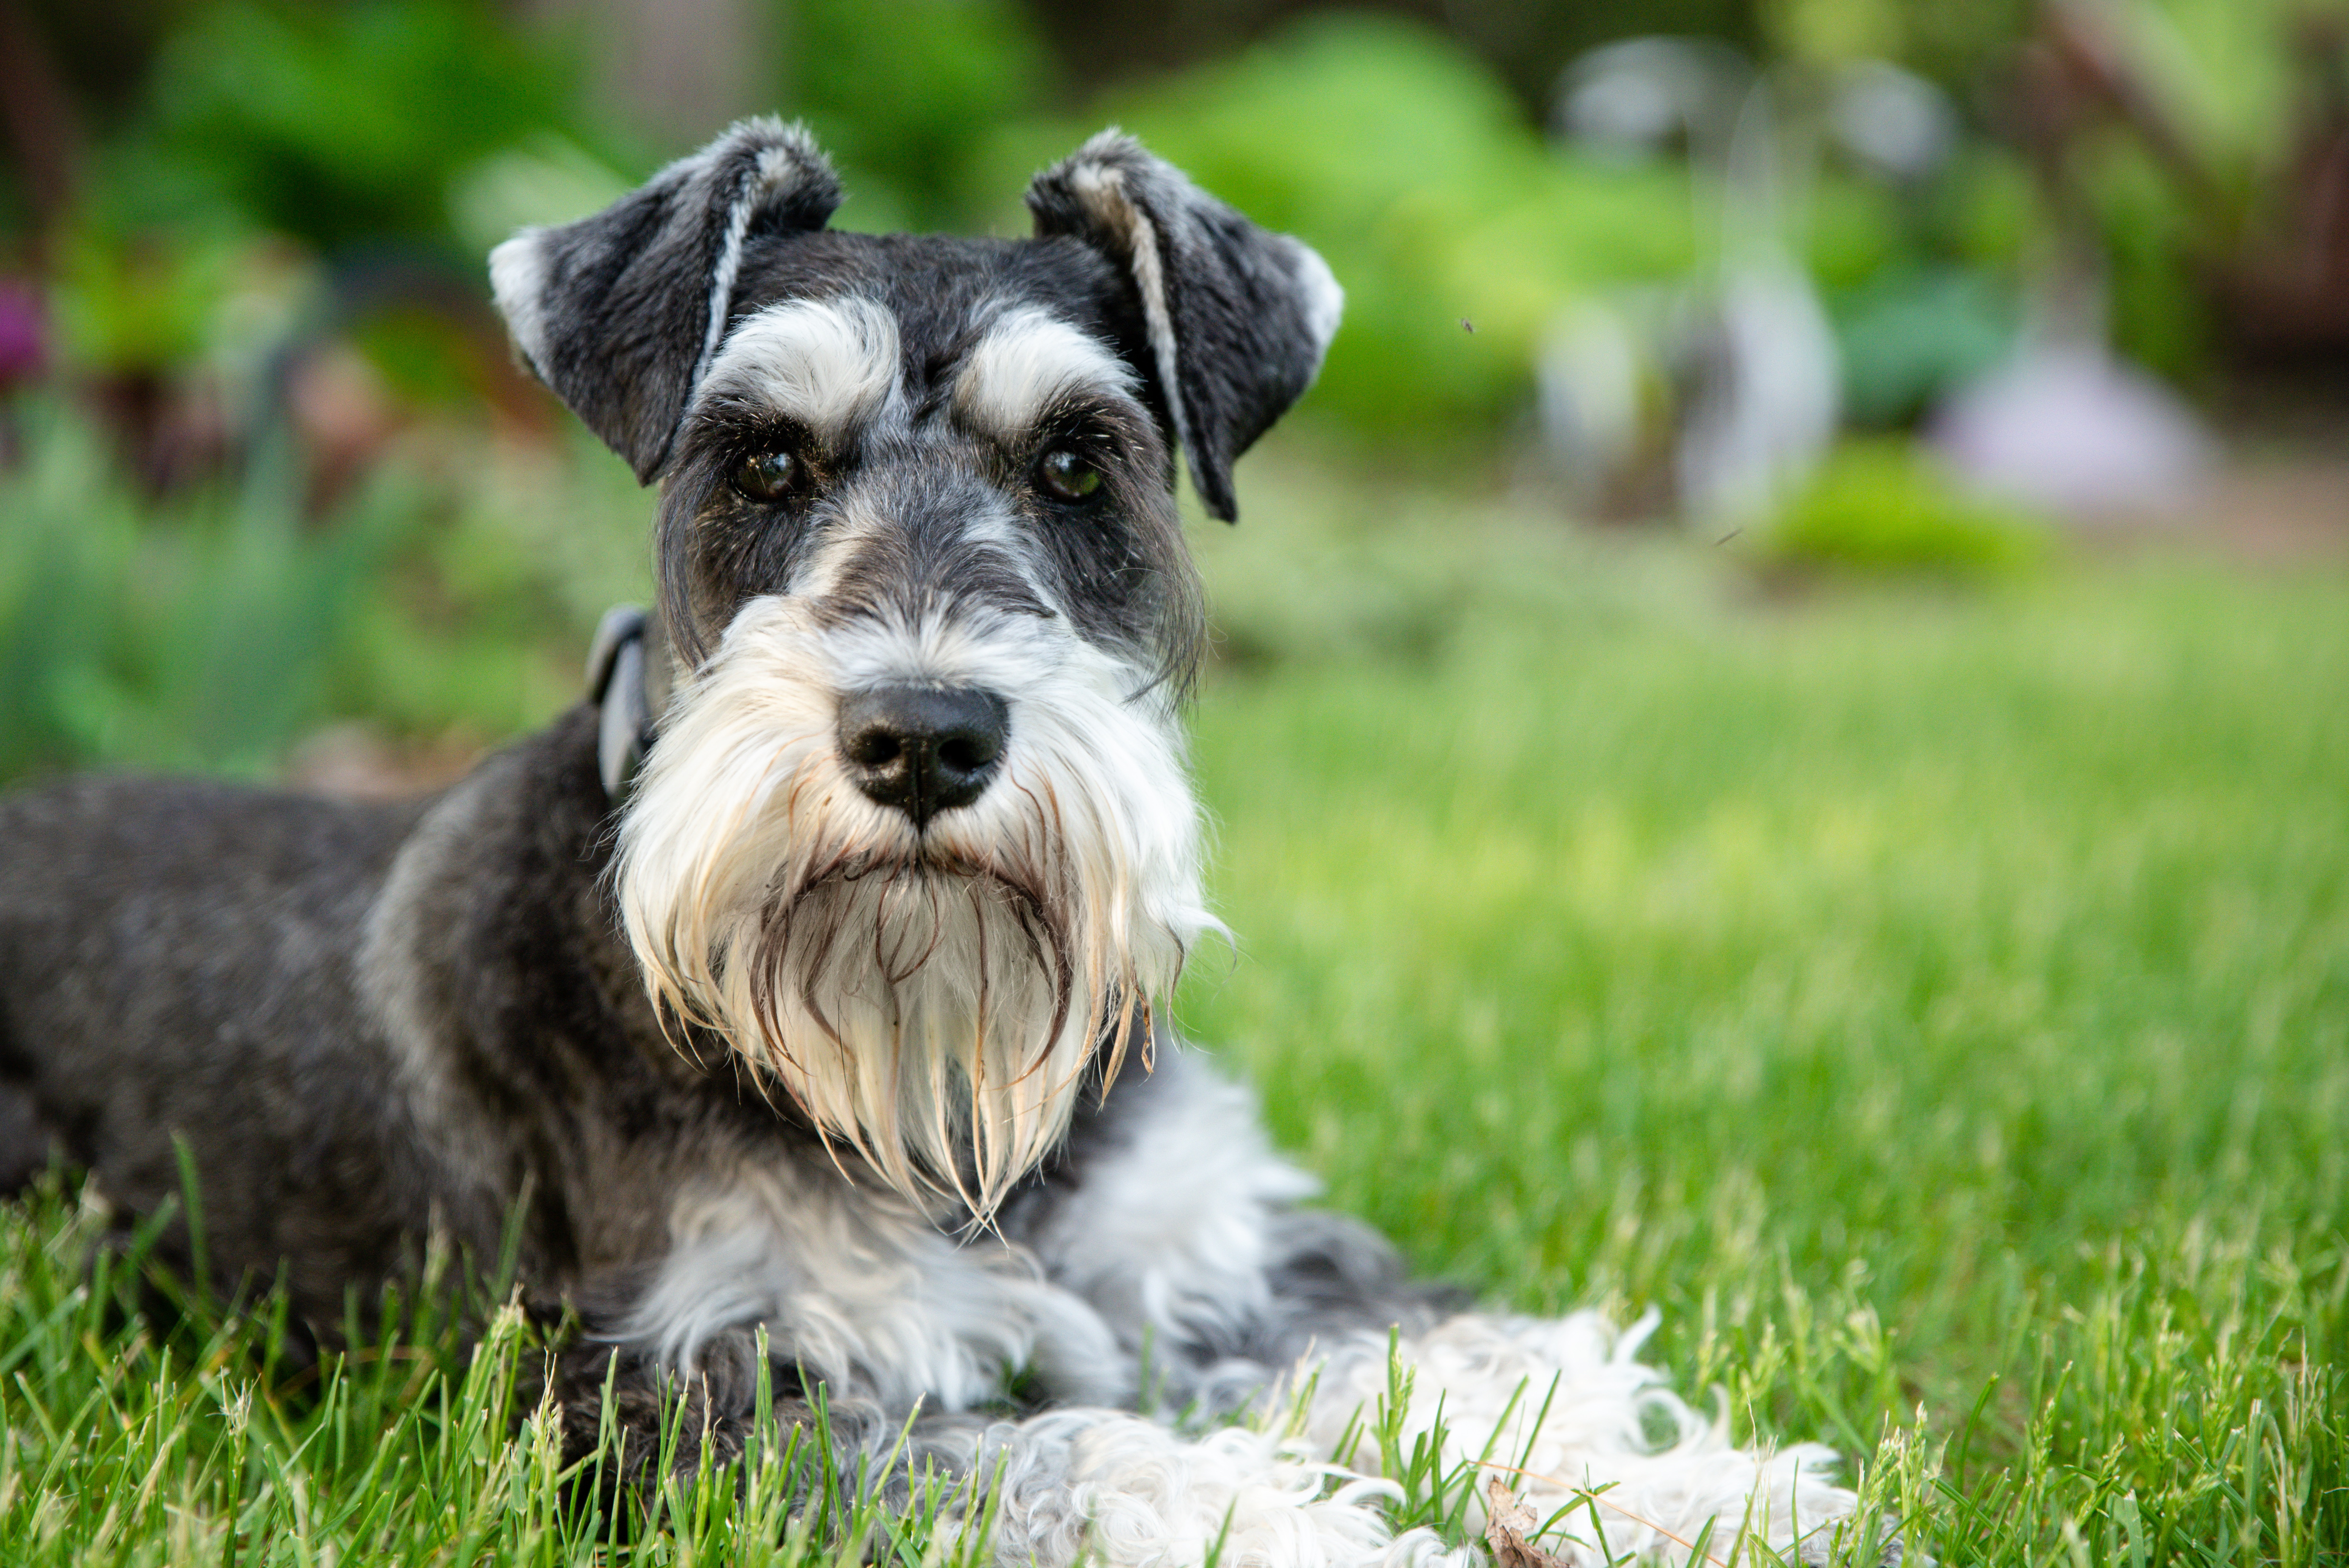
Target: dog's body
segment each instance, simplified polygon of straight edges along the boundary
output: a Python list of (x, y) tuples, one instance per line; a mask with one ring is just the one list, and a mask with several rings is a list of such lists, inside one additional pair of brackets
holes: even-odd
[[(1177, 717), (1204, 626), (1170, 492), (1177, 448), (1211, 510), (1230, 516), (1229, 464), (1309, 384), (1337, 321), (1338, 292), (1309, 250), (1252, 226), (1120, 138), (1100, 138), (1031, 190), (1038, 239), (983, 242), (830, 234), (831, 172), (798, 132), (751, 121), (596, 219), (516, 238), (492, 260), (500, 302), (533, 368), (662, 491), (660, 623), (639, 653), (677, 685), (636, 776), (612, 742), (628, 682), (418, 806), (349, 806), (193, 783), (80, 781), (0, 802), (0, 1174), (20, 1181), (60, 1148), (124, 1211), (150, 1212), (198, 1172), (208, 1267), (222, 1282), (282, 1276), (305, 1321), (338, 1323), (348, 1291), (414, 1276), (436, 1237), (490, 1261), (517, 1213), (520, 1273), (535, 1300), (577, 1306), (602, 1349), (573, 1380), (575, 1430), (590, 1436), (606, 1369), (630, 1412), (680, 1377), (730, 1451), (747, 1431), (761, 1332), (787, 1410), (819, 1382), (842, 1440), (885, 1448), (918, 1408), (910, 1457), (1000, 1480), (1004, 1561), (1196, 1563), (1228, 1523), (1228, 1561), (1271, 1565), (1419, 1559), (1439, 1550), (1424, 1533), (1391, 1539), (1364, 1487), (1320, 1484), (1351, 1418), (1385, 1387), (1390, 1330), (1417, 1371), (1414, 1426), (1444, 1410), (1456, 1456), (1518, 1456), (1537, 1501), (1613, 1483), (1589, 1509), (1616, 1553), (1736, 1532), (1816, 1551), (1853, 1500), (1818, 1477), (1822, 1450), (1737, 1451), (1629, 1357), (1637, 1346), (1588, 1314), (1556, 1323), (1453, 1314), (1359, 1223), (1298, 1207), (1312, 1183), (1268, 1150), (1247, 1095), (1177, 1049), (1152, 1011), (1206, 928)], [(1258, 1413), (1303, 1397), (1302, 1428), (1177, 1436), (1154, 1412)]]

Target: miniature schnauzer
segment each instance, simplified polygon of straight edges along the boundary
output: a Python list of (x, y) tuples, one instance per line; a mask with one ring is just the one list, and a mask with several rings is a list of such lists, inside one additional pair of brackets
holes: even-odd
[(1633, 1358), (1642, 1330), (1457, 1311), (1360, 1222), (1302, 1205), (1315, 1184), (1268, 1146), (1248, 1094), (1172, 1040), (1162, 1008), (1209, 914), (1179, 716), (1202, 654), (1204, 609), (1172, 494), (1178, 452), (1208, 512), (1234, 518), (1233, 462), (1309, 385), (1339, 322), (1342, 294), (1314, 251), (1255, 225), (1118, 133), (1102, 134), (1031, 183), (1032, 237), (1016, 241), (833, 232), (835, 176), (802, 129), (747, 120), (597, 216), (517, 235), (491, 258), (494, 294), (527, 365), (658, 493), (657, 614), (609, 624), (595, 658), (595, 696), (432, 799), (386, 808), (194, 782), (89, 778), (19, 794), (0, 809), (0, 1182), (67, 1161), (123, 1212), (151, 1212), (181, 1189), (179, 1150), (191, 1154), (217, 1281), (282, 1280), (302, 1321), (337, 1324), (348, 1292), (417, 1277), (436, 1237), (487, 1260), (516, 1229), (526, 1291), (585, 1320), (585, 1347), (565, 1352), (566, 1429), (591, 1441), (607, 1386), (639, 1453), (665, 1389), (684, 1389), (721, 1457), (750, 1437), (761, 1334), (784, 1420), (823, 1398), (837, 1442), (959, 1472), (988, 1490), (1006, 1563), (1427, 1565), (1448, 1554), (1429, 1532), (1389, 1530), (1374, 1455), (1338, 1451), (1401, 1357), (1413, 1375), (1412, 1432), (1445, 1421), (1448, 1462), (1499, 1455), (1544, 1515), (1584, 1494), (1554, 1544), (1568, 1560), (1733, 1553), (1746, 1541), (1816, 1557), (1855, 1507), (1817, 1446), (1740, 1450)]

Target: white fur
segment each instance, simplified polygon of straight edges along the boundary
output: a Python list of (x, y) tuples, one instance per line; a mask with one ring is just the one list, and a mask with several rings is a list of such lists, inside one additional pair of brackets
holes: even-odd
[(1107, 1568), (1198, 1568), (1213, 1552), (1221, 1568), (1471, 1568), (1479, 1560), (1472, 1548), (1447, 1553), (1430, 1531), (1392, 1534), (1379, 1504), (1398, 1491), (1391, 1482), (1350, 1473), (1320, 1459), (1309, 1440), (1250, 1427), (1230, 1427), (1191, 1439), (1131, 1413), (1073, 1408), (1033, 1418), (1003, 1437), (979, 1459), (990, 1473), (1001, 1467), (995, 1545), (999, 1563), (1065, 1568), (1080, 1560)]
[[(670, 1252), (620, 1329), (622, 1338), (652, 1346), (671, 1367), (688, 1370), (709, 1338), (729, 1328), (763, 1323), (776, 1349), (843, 1387), (865, 1390), (892, 1408), (963, 1408), (1000, 1393), (1005, 1373), (1027, 1366), (1058, 1399), (1128, 1400), (1146, 1340), (1173, 1354), (1207, 1333), (1236, 1334), (1267, 1307), (1268, 1224), (1273, 1209), (1311, 1193), (1315, 1181), (1271, 1152), (1257, 1122), (1253, 1095), (1186, 1055), (1156, 1061), (1151, 1101), (1123, 1146), (1089, 1160), (1081, 1184), (1022, 1245), (989, 1231), (956, 1240), (940, 1233), (934, 1214), (898, 1193), (854, 1186), (792, 1161), (723, 1166), (680, 1197), (669, 1218)], [(1251, 1367), (1238, 1395), (1259, 1394), (1274, 1378), (1269, 1368)]]
[(545, 230), (534, 227), (523, 230), (492, 249), (488, 262), (494, 300), (518, 347), (533, 368), (543, 373), (545, 361), (545, 328), (542, 304), (546, 284), (546, 263), (541, 242)]
[(1055, 1398), (1086, 1401), (1121, 1400), (1130, 1393), (1126, 1367), (1099, 1315), (1044, 1278), (1032, 1257), (992, 1241), (957, 1246), (923, 1211), (894, 1192), (854, 1189), (787, 1163), (738, 1169), (723, 1182), (682, 1199), (671, 1217), (672, 1248), (654, 1283), (619, 1328), (622, 1337), (652, 1346), (673, 1367), (689, 1371), (707, 1340), (729, 1328), (761, 1323), (774, 1347), (840, 1392), (875, 1398), (888, 1410), (962, 1409), (1000, 1395), (1010, 1374), (1030, 1367)]
[[(678, 1203), (672, 1253), (624, 1331), (687, 1370), (705, 1340), (726, 1328), (764, 1323), (774, 1348), (847, 1397), (878, 1400), (893, 1434), (917, 1402), (934, 1412), (983, 1406), (1022, 1367), (1056, 1400), (1124, 1403), (1134, 1396), (1146, 1345), (1170, 1357), (1264, 1311), (1270, 1218), (1313, 1184), (1266, 1146), (1248, 1094), (1186, 1056), (1158, 1064), (1165, 1076), (1123, 1145), (1089, 1160), (1081, 1184), (1024, 1245), (988, 1232), (957, 1243), (915, 1202), (798, 1167), (740, 1168)], [(1191, 1436), (1127, 1410), (1074, 1407), (992, 1429), (968, 1458), (973, 1472), (1000, 1485), (998, 1561), (1063, 1568), (1078, 1558), (1134, 1568), (1195, 1568), (1229, 1522), (1220, 1562), (1271, 1568), (1475, 1568), (1474, 1550), (1448, 1553), (1425, 1531), (1392, 1535), (1380, 1504), (1398, 1491), (1360, 1431), (1390, 1391), (1388, 1338), (1355, 1334), (1283, 1371), (1235, 1363), (1210, 1376), (1254, 1412), (1243, 1425)], [(1483, 1478), (1497, 1473), (1544, 1518), (1568, 1511), (1540, 1544), (1577, 1568), (1630, 1558), (1682, 1562), (1711, 1522), (1710, 1556), (1723, 1563), (1758, 1561), (1740, 1535), (1780, 1552), (1823, 1543), (1856, 1501), (1825, 1478), (1833, 1456), (1816, 1444), (1765, 1454), (1739, 1449), (1635, 1358), (1653, 1315), (1624, 1332), (1586, 1311), (1556, 1321), (1466, 1313), (1399, 1342), (1410, 1391), (1404, 1449), (1444, 1420), (1444, 1466), (1456, 1470), (1486, 1454), (1498, 1469), (1472, 1473), (1471, 1527), (1483, 1527)]]
[(900, 396), (898, 330), (894, 314), (871, 300), (854, 296), (821, 300), (797, 299), (769, 305), (739, 324), (711, 362), (695, 394), (695, 408), (719, 394), (749, 397), (802, 422), (833, 440), (842, 439), (858, 425), (875, 417)]
[[(1633, 1359), (1656, 1318), (1619, 1332), (1594, 1311), (1555, 1320), (1464, 1313), (1393, 1347), (1413, 1377), (1403, 1451), (1442, 1416), (1446, 1426), (1444, 1462), (1457, 1466), (1489, 1452), (1502, 1477), (1546, 1522), (1561, 1508), (1570, 1511), (1541, 1544), (1574, 1565), (1596, 1568), (1627, 1555), (1682, 1557), (1711, 1523), (1710, 1554), (1722, 1562), (1751, 1560), (1735, 1546), (1742, 1534), (1781, 1553), (1819, 1535), (1852, 1511), (1854, 1496), (1826, 1479), (1836, 1456), (1820, 1444), (1796, 1444), (1773, 1454), (1735, 1449), (1720, 1422), (1707, 1420), (1661, 1384), (1661, 1374)], [(1318, 1448), (1327, 1452), (1388, 1393), (1390, 1345), (1365, 1336), (1299, 1370), (1312, 1384), (1303, 1428)], [(1373, 1444), (1332, 1456), (1345, 1463), (1378, 1460)], [(1482, 1477), (1473, 1520), (1482, 1523)], [(1651, 1429), (1669, 1434), (1661, 1445), (1649, 1440)]]
[(1017, 442), (1056, 401), (1074, 392), (1086, 391), (1111, 397), (1132, 397), (1135, 386), (1134, 374), (1102, 341), (1036, 307), (1020, 307), (1000, 315), (970, 353), (956, 382), (956, 408), (982, 431), (1004, 442)]
[(1314, 343), (1314, 373), (1318, 370), (1343, 318), (1344, 293), (1324, 259), (1308, 245), (1292, 238), (1287, 241), (1304, 306), (1308, 329)]
[(1142, 298), (1146, 329), (1169, 414), (1186, 458), (1191, 450), (1189, 420), (1178, 375), (1178, 343), (1169, 307), (1160, 238), (1155, 225), (1126, 190), (1123, 170), (1096, 163), (1080, 163), (1070, 170), (1070, 186), (1101, 221), (1128, 239), (1135, 280)]
[[(1402, 1449), (1430, 1433), (1439, 1410), (1447, 1427), (1441, 1460), (1470, 1487), (1469, 1527), (1484, 1527), (1484, 1479), (1499, 1473), (1544, 1521), (1569, 1510), (1537, 1542), (1572, 1568), (1597, 1568), (1627, 1561), (1751, 1564), (1826, 1544), (1856, 1500), (1822, 1478), (1826, 1450), (1806, 1444), (1770, 1457), (1736, 1449), (1631, 1357), (1642, 1330), (1619, 1335), (1593, 1313), (1551, 1321), (1463, 1315), (1400, 1346), (1412, 1393)], [(1276, 1398), (1255, 1422), (1190, 1439), (1132, 1414), (1093, 1409), (1055, 1410), (1003, 1433), (978, 1456), (983, 1474), (1001, 1470), (997, 1561), (1062, 1568), (1080, 1558), (1117, 1568), (1197, 1568), (1220, 1539), (1219, 1563), (1261, 1568), (1475, 1568), (1484, 1558), (1473, 1546), (1447, 1551), (1430, 1531), (1392, 1532), (1380, 1503), (1401, 1491), (1392, 1480), (1353, 1467), (1379, 1462), (1374, 1442), (1331, 1452), (1358, 1418), (1371, 1417), (1389, 1383), (1388, 1345), (1364, 1340), (1299, 1373), (1319, 1376), (1300, 1428)], [(1659, 1448), (1642, 1439), (1642, 1420), (1651, 1418), (1678, 1435)], [(1488, 1444), (1499, 1470), (1474, 1466)]]
[[(1102, 1311), (1125, 1352), (1139, 1357), (1149, 1343), (1164, 1354), (1203, 1342), (1230, 1342), (1271, 1306), (1265, 1269), (1271, 1264), (1269, 1222), (1276, 1210), (1313, 1195), (1319, 1181), (1271, 1150), (1258, 1121), (1253, 1093), (1186, 1058), (1160, 1062), (1151, 1104), (1133, 1116), (1123, 1146), (1088, 1160), (1081, 1183), (1033, 1238), (1053, 1277)], [(1227, 1406), (1264, 1387), (1268, 1369), (1242, 1364), (1146, 1392), (1178, 1407), (1195, 1395), (1215, 1406)]]
[[(753, 599), (735, 618), (718, 653), (678, 688), (621, 828), (617, 885), (626, 928), (657, 1001), (673, 1015), (714, 1027), (902, 1192), (951, 1187), (982, 1214), (1061, 1137), (1092, 1045), (1114, 1019), (1144, 1039), (1149, 1008), (1172, 987), (1188, 946), (1212, 922), (1201, 904), (1199, 830), (1173, 716), (1161, 698), (1131, 699), (1144, 676), (1071, 632), (1068, 621), (937, 604), (915, 621), (826, 625), (800, 596)], [(843, 694), (907, 680), (975, 686), (1001, 695), (1010, 713), (1001, 774), (976, 802), (936, 817), (926, 833), (864, 796), (839, 758), (833, 728)], [(831, 945), (761, 950), (781, 906), (809, 930), (830, 923), (850, 934)], [(1022, 889), (1065, 919), (1065, 965), (1033, 944), (1035, 913), (1012, 889)]]

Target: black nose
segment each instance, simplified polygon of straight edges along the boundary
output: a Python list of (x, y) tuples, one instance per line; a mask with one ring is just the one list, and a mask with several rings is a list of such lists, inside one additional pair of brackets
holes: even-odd
[(851, 695), (841, 705), (836, 730), (842, 755), (861, 789), (874, 801), (903, 810), (920, 829), (936, 813), (971, 803), (984, 791), (995, 775), (1009, 736), (1008, 707), (998, 694), (977, 687), (899, 685), (875, 687)]

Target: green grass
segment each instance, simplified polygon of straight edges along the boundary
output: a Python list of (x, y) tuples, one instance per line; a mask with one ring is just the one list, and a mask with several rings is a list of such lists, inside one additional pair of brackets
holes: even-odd
[[(1278, 1135), (1428, 1268), (1528, 1311), (1592, 1303), (1665, 1313), (1648, 1354), (1692, 1395), (1715, 1387), (1739, 1436), (1835, 1443), (1921, 1547), (1949, 1563), (2312, 1563), (2349, 1559), (2349, 570), (2260, 575), (2179, 561), (2063, 572), (1986, 594), (1864, 588), (1773, 603), (1712, 552), (1583, 543), (1493, 509), (1426, 497), (1347, 495), (1277, 467), (1257, 477), (1247, 525), (1202, 536), (1231, 655), (1198, 712), (1197, 769), (1219, 825), (1216, 887), (1238, 949), (1206, 956), (1182, 998), (1185, 1026), (1256, 1077)], [(562, 1563), (595, 1562), (609, 1522), (565, 1515), (541, 1425), (523, 1329), (510, 1321), (470, 1358), (438, 1329), (296, 1377), (264, 1376), (266, 1322), (163, 1326), (124, 1267), (85, 1278), (86, 1220), (55, 1199), (0, 1222), (0, 1556), (9, 1563)], [(880, 1522), (869, 1511), (781, 1522), (806, 1452), (763, 1459), (739, 1509), (722, 1478), (664, 1499), (662, 1527), (611, 1563), (825, 1562)], [(916, 1519), (886, 1549), (909, 1565), (952, 1555), (948, 1535)], [(1440, 1516), (1442, 1478), (1425, 1478), (1411, 1508)]]
[[(2349, 577), (2336, 568), (2261, 579), (2178, 562), (2064, 575), (1991, 598), (1890, 589), (1785, 604), (1726, 600), (1721, 581), (1668, 559), (1658, 583), (1553, 544), (1551, 568), (1507, 579), (1426, 658), (1306, 660), (1216, 687), (1200, 717), (1198, 770), (1222, 820), (1216, 882), (1240, 951), (1193, 980), (1185, 1026), (1230, 1047), (1261, 1086), (1277, 1134), (1427, 1267), (1531, 1311), (1595, 1301), (1665, 1312), (1654, 1354), (1692, 1390), (1720, 1386), (1741, 1437), (1819, 1438), (1927, 1490), (1917, 1532), (1946, 1562), (2316, 1562), (2349, 1554), (2349, 1263), (2342, 1199), (2349, 1125)], [(1210, 558), (1242, 572), (1238, 541)]]

